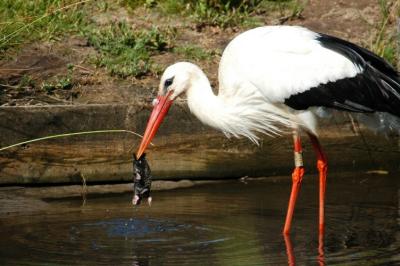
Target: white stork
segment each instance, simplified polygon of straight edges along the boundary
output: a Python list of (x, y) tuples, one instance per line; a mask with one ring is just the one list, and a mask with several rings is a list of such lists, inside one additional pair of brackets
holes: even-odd
[(219, 93), (215, 95), (205, 74), (198, 66), (187, 62), (178, 62), (168, 67), (163, 74), (160, 82), (158, 96), (153, 102), (154, 108), (149, 119), (144, 136), (137, 153), (137, 158), (143, 154), (176, 97), (186, 93), (189, 110), (204, 123), (221, 131), (227, 136), (246, 137), (257, 144), (259, 133), (274, 136), (293, 131), (295, 167), (292, 176), (292, 187), (283, 233), (289, 234), (295, 203), (304, 172), (302, 157), (302, 150), (299, 131), (303, 131), (308, 134), (316, 152), (320, 183), (319, 196), (319, 232), (324, 233), (324, 208), (327, 165), (327, 160), (319, 144), (315, 116), (315, 107), (322, 107), (362, 113), (382, 112), (394, 117), (400, 117), (400, 77), (396, 70), (381, 58), (366, 49), (338, 38), (315, 32), (299, 26), (266, 26), (249, 30), (235, 37), (224, 50), (219, 67)]

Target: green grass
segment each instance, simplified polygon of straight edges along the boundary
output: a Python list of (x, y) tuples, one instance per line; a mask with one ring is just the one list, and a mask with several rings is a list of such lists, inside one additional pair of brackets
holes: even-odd
[(243, 1), (239, 4), (240, 1), (219, 1), (201, 0), (199, 1), (195, 1), (192, 5), (190, 17), (192, 17), (196, 23), (203, 25), (218, 26), (223, 28), (240, 25), (256, 25), (257, 21), (253, 19), (249, 14), (254, 11), (258, 5), (260, 1)]
[[(9, 49), (18, 47), (22, 44), (37, 41), (60, 41), (63, 37), (73, 34), (83, 35), (88, 41), (89, 45), (95, 48), (98, 53), (85, 61), (107, 70), (110, 75), (124, 78), (132, 76), (137, 77), (160, 72), (161, 67), (155, 64), (151, 59), (153, 55), (168, 51), (183, 55), (188, 59), (197, 60), (209, 60), (215, 55), (215, 51), (208, 51), (193, 45), (182, 46), (174, 48), (174, 37), (176, 33), (173, 29), (156, 27), (149, 29), (134, 30), (130, 25), (122, 20), (120, 22), (110, 21), (98, 24), (92, 17), (115, 10), (121, 7), (133, 10), (139, 7), (150, 9), (165, 15), (183, 16), (200, 26), (218, 26), (223, 28), (230, 27), (256, 25), (260, 22), (256, 14), (263, 14), (268, 10), (289, 10), (289, 17), (298, 16), (302, 10), (299, 0), (247, 0), (243, 1), (233, 0), (197, 0), (120, 0), (116, 1), (104, 0), (0, 0), (0, 59), (6, 55)], [(45, 82), (38, 87), (50, 93), (56, 89), (68, 89), (72, 84), (70, 77), (60, 77), (57, 81)], [(21, 87), (32, 87), (34, 83), (30, 78), (21, 79)]]
[(35, 82), (33, 78), (31, 76), (27, 75), (23, 75), (19, 81), (18, 88), (19, 89), (30, 88), (34, 88), (35, 86)]
[(142, 6), (149, 8), (155, 8), (165, 15), (171, 15), (184, 16), (190, 19), (199, 26), (216, 26), (224, 28), (237, 26), (246, 27), (261, 25), (262, 21), (260, 17), (257, 17), (257, 14), (266, 14), (272, 9), (281, 11), (287, 19), (300, 16), (306, 2), (299, 0), (245, 0), (243, 1), (235, 0), (150, 0), (123, 0), (121, 4), (132, 9)]
[(198, 61), (201, 60), (211, 60), (213, 56), (214, 56), (218, 53), (216, 51), (212, 51), (206, 50), (198, 46), (194, 45), (186, 45), (182, 46), (174, 47), (173, 52), (184, 56), (186, 58), (185, 59)]
[(71, 89), (73, 87), (72, 78), (69, 75), (65, 76), (57, 77), (57, 79), (56, 80), (51, 82), (47, 81), (43, 82), (41, 86), (41, 89), (45, 91), (49, 94), (53, 93), (53, 91), (58, 89), (67, 90)]
[(376, 27), (376, 34), (373, 39), (370, 49), (380, 56), (386, 59), (390, 63), (394, 66), (396, 66), (400, 60), (399, 56), (400, 50), (400, 35), (395, 30), (393, 31), (388, 30), (390, 22), (391, 16), (400, 17), (400, 4), (398, 1), (392, 2), (388, 0), (379, 0), (380, 16), (380, 20)]
[(97, 67), (105, 67), (110, 74), (124, 78), (130, 76), (140, 77), (151, 72), (157, 72), (157, 68), (151, 61), (151, 55), (157, 52), (166, 51), (172, 42), (171, 32), (167, 30), (163, 31), (156, 27), (154, 27), (150, 30), (135, 31), (125, 22), (120, 22), (116, 24), (112, 24), (102, 28), (91, 27), (84, 31), (84, 35), (88, 38), (88, 43), (99, 51), (99, 55), (91, 60)]
[(0, 0), (0, 59), (8, 49), (18, 46), (21, 43), (37, 40), (53, 40), (58, 38), (59, 36), (78, 29), (82, 25), (85, 14), (82, 8), (84, 3), (78, 4), (74, 4), (83, 1), (63, 0), (38, 0), (34, 1), (18, 0)]
[[(134, 31), (124, 22), (116, 23), (110, 22), (105, 25), (98, 25), (91, 19), (91, 15), (109, 11), (110, 5), (115, 8), (119, 5), (110, 1), (87, 1), (83, 4), (78, 0), (37, 0), (33, 1), (17, 0), (0, 0), (0, 59), (5, 57), (8, 51), (18, 47), (22, 44), (37, 41), (56, 41), (71, 34), (80, 34), (88, 38), (88, 43), (98, 51), (98, 55), (88, 60), (97, 66), (106, 68), (110, 74), (124, 78), (130, 76), (140, 77), (148, 73), (160, 71), (158, 67), (149, 60), (154, 53), (165, 51), (172, 42), (173, 29), (161, 30), (155, 27), (149, 30)], [(56, 89), (68, 87), (70, 79), (66, 79), (59, 82), (46, 82), (41, 85), (41, 89), (51, 92)], [(26, 84), (21, 80), (22, 86), (26, 88)]]

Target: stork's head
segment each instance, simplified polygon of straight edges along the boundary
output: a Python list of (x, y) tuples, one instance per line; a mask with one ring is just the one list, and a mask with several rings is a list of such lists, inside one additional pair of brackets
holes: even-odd
[(156, 133), (160, 125), (167, 113), (174, 100), (185, 92), (190, 88), (192, 83), (195, 78), (199, 68), (193, 64), (186, 62), (179, 62), (168, 67), (164, 72), (161, 78), (157, 97), (153, 101), (153, 110), (148, 121), (146, 129), (141, 143), (137, 152), (137, 157), (140, 158)]

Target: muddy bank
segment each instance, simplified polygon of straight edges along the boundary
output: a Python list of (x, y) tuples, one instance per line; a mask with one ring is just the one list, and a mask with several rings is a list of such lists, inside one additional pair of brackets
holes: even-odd
[[(192, 116), (184, 106), (176, 105), (171, 110), (154, 141), (154, 146), (149, 149), (148, 158), (156, 180), (189, 178), (193, 179), (234, 178), (245, 176), (268, 176), (289, 174), (293, 165), (291, 137), (265, 138), (258, 147), (245, 139), (228, 139), (220, 133), (203, 125)], [(0, 152), (0, 184), (64, 183), (81, 184), (84, 178), (87, 183), (100, 182), (122, 182), (131, 181), (132, 170), (131, 157), (141, 139), (131, 134), (121, 133), (103, 134), (70, 137), (38, 142), (6, 150)], [(56, 134), (84, 131), (110, 129), (125, 129), (143, 133), (151, 107), (147, 105), (116, 105), (2, 107), (0, 111), (0, 147), (31, 139)], [(398, 136), (386, 137), (374, 134), (351, 123), (349, 114), (338, 114), (321, 123), (321, 141), (326, 151), (330, 164), (330, 171), (361, 170), (376, 170), (395, 171), (399, 170), (400, 147)], [(304, 138), (304, 155), (308, 173), (315, 173), (315, 157), (308, 140)]]
[[(225, 28), (206, 21), (200, 22), (187, 15), (163, 13), (160, 9), (148, 7), (157, 5), (138, 4), (135, 8), (128, 8), (125, 4), (112, 1), (93, 1), (81, 7), (86, 11), (88, 29), (81, 28), (76, 32), (59, 33), (54, 36), (17, 45), (0, 57), (0, 106), (72, 104), (94, 104), (129, 103), (139, 98), (146, 99), (152, 98), (157, 90), (160, 75), (163, 69), (177, 61), (188, 61), (198, 64), (206, 73), (214, 87), (218, 87), (217, 74), (220, 57), (223, 50), (233, 37), (249, 28), (264, 25), (298, 25), (307, 27), (314, 31), (330, 34), (356, 43), (390, 59), (397, 57), (395, 37), (398, 31), (398, 13), (395, 9), (396, 1), (385, 1), (379, 4), (374, 0), (344, 1), (311, 0), (307, 1), (269, 1), (277, 4), (267, 7), (261, 7), (246, 15), (254, 20), (253, 23), (237, 23)], [(93, 44), (92, 38), (98, 36), (93, 33), (123, 22), (131, 30), (122, 35), (144, 29), (149, 30), (154, 27), (160, 29), (159, 36), (164, 36), (160, 50), (150, 52), (150, 62), (155, 64), (153, 68), (140, 75), (133, 74), (123, 77), (110, 73), (110, 67), (120, 70), (126, 67), (122, 62), (133, 60), (124, 58), (109, 65), (101, 64), (103, 57), (100, 47)], [(119, 45), (125, 45), (123, 40), (116, 30), (114, 37), (108, 39), (100, 38), (101, 42), (110, 45), (119, 40)], [(110, 46), (107, 50), (114, 50), (115, 46)], [(133, 48), (125, 46), (125, 51)], [(32, 31), (41, 32), (33, 27)], [(297, 2), (293, 6), (288, 2)], [(103, 5), (110, 8), (101, 9)]]

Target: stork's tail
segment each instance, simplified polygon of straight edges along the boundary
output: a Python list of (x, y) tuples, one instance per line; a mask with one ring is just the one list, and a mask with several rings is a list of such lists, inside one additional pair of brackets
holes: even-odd
[(382, 111), (387, 112), (391, 114), (400, 118), (400, 75), (396, 72), (392, 72), (386, 73), (379, 70), (370, 65), (370, 69), (367, 71), (373, 72), (370, 76), (374, 81), (380, 90), (379, 95), (381, 99), (376, 99), (380, 103), (377, 103), (378, 111)]
[(318, 39), (324, 43), (322, 44), (348, 58), (353, 62), (364, 69), (364, 74), (366, 83), (360, 85), (365, 87), (361, 94), (368, 99), (371, 104), (368, 107), (376, 111), (387, 112), (395, 116), (400, 118), (400, 75), (391, 65), (382, 58), (370, 51), (357, 45), (335, 37), (322, 34), (321, 33)]
[(388, 72), (376, 68), (370, 63), (368, 67), (367, 73), (372, 81), (376, 84), (379, 89), (376, 93), (376, 110), (379, 111), (372, 114), (358, 114), (359, 121), (377, 133), (384, 134), (395, 134), (400, 135), (400, 75), (392, 68)]

